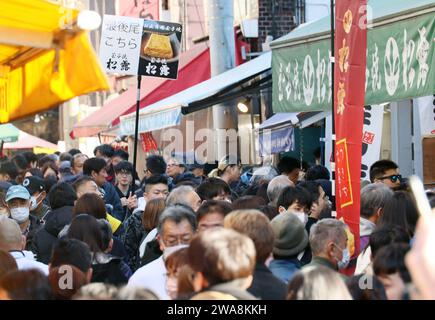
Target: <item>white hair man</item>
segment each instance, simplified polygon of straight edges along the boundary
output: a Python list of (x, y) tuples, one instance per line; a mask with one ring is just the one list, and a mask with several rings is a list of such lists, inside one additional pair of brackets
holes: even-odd
[(160, 215), (157, 230), (158, 234), (156, 238), (163, 255), (151, 262), (138, 269), (129, 280), (128, 287), (140, 287), (152, 289), (161, 299), (170, 299), (165, 287), (167, 270), (164, 262), (165, 258), (175, 250), (185, 247), (189, 244), (195, 233), (197, 228), (196, 217), (193, 211), (188, 207), (181, 205), (174, 205), (166, 208)]
[(294, 186), (294, 183), (285, 175), (279, 175), (272, 179), (269, 183), (267, 189), (267, 195), (269, 199), (270, 203), (270, 205), (276, 206), (277, 205), (277, 201), (283, 189), (289, 186)]
[(347, 244), (347, 234), (345, 230), (346, 226), (343, 222), (332, 218), (328, 218), (321, 220), (312, 226), (309, 237), (309, 241), (313, 257), (311, 263), (305, 266), (317, 266), (321, 265), (336, 271), (346, 268), (350, 260), (350, 256)]
[(180, 204), (185, 205), (191, 208), (195, 212), (198, 210), (202, 203), (201, 199), (192, 186), (179, 186), (171, 191), (166, 200), (166, 207), (173, 205)]

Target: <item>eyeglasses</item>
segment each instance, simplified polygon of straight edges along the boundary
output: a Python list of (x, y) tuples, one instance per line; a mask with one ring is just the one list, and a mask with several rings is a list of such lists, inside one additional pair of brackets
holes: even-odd
[(189, 244), (191, 239), (191, 235), (189, 234), (187, 235), (183, 235), (178, 237), (172, 236), (168, 237), (167, 239), (163, 239), (164, 244), (168, 247), (172, 247), (181, 244)]
[(402, 176), (399, 174), (394, 174), (396, 175), (385, 176), (378, 178), (379, 180), (390, 179), (390, 180), (392, 183), (396, 183), (398, 181), (402, 181)]
[(130, 172), (121, 171), (121, 172), (116, 173), (121, 176), (125, 176), (126, 177), (132, 175)]

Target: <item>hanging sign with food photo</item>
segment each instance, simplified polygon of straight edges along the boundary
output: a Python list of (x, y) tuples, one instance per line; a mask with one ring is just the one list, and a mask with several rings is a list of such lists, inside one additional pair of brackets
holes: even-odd
[(102, 34), (100, 48), (100, 60), (106, 72), (111, 73), (130, 75), (141, 75), (171, 79), (177, 79), (179, 59), (181, 48), (182, 25), (175, 23), (109, 15), (105, 15), (102, 26)]
[(176, 79), (178, 74), (178, 69), (179, 57), (181, 50), (182, 24), (149, 20), (144, 20), (143, 31), (144, 29), (141, 45), (141, 49), (139, 67), (139, 74), (148, 76), (161, 77), (171, 79)]

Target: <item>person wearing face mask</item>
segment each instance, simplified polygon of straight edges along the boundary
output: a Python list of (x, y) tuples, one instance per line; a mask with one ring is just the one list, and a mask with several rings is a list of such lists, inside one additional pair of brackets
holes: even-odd
[(166, 300), (170, 298), (166, 289), (166, 277), (167, 271), (165, 264), (165, 259), (168, 255), (169, 251), (172, 251), (171, 247), (182, 245), (188, 245), (193, 237), (197, 227), (195, 214), (189, 207), (182, 205), (173, 205), (165, 209), (160, 216), (157, 228), (158, 232), (157, 238), (160, 248), (163, 253), (160, 257), (138, 269), (129, 280), (128, 287), (139, 287), (148, 288), (155, 292), (161, 299)]
[(26, 177), (23, 182), (23, 186), (27, 189), (31, 196), (30, 202), (31, 202), (30, 210), (30, 214), (34, 216), (43, 222), (45, 218), (50, 211), (50, 207), (44, 203), (44, 201), (47, 195), (45, 187), (44, 180), (40, 178), (35, 176)]
[(174, 300), (178, 298), (178, 277), (180, 269), (188, 263), (187, 251), (188, 245), (181, 244), (170, 248), (166, 250), (164, 256), (165, 266), (167, 270), (165, 287), (168, 295), (170, 299)]
[(41, 227), (40, 221), (34, 216), (30, 214), (31, 199), (31, 195), (25, 187), (20, 185), (16, 185), (9, 188), (5, 198), (10, 213), (10, 217), (17, 222), (20, 227), (23, 236), (25, 236), (27, 240), (25, 247), (26, 249), (30, 248), (33, 238), (36, 233)]
[(279, 213), (285, 213), (287, 212), (296, 215), (303, 224), (305, 226), (308, 220), (308, 214), (310, 209), (312, 205), (312, 198), (307, 190), (299, 186), (294, 187), (289, 185), (288, 187), (284, 188), (279, 197), (277, 201), (277, 205)]
[(328, 218), (319, 221), (319, 222), (313, 225), (309, 237), (309, 241), (313, 257), (311, 263), (303, 267), (305, 268), (311, 266), (324, 266), (330, 269), (337, 271), (345, 269), (348, 265), (350, 261), (350, 254), (347, 246), (348, 238), (347, 240), (346, 226), (343, 222), (332, 218)]

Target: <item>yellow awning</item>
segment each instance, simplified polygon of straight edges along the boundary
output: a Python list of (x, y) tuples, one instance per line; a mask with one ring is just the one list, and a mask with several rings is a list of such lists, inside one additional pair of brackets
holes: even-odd
[(107, 78), (100, 65), (86, 33), (79, 30), (76, 26), (78, 11), (64, 8), (54, 3), (44, 0), (0, 0), (0, 123), (4, 123), (50, 109), (74, 97), (96, 91), (109, 89)]

